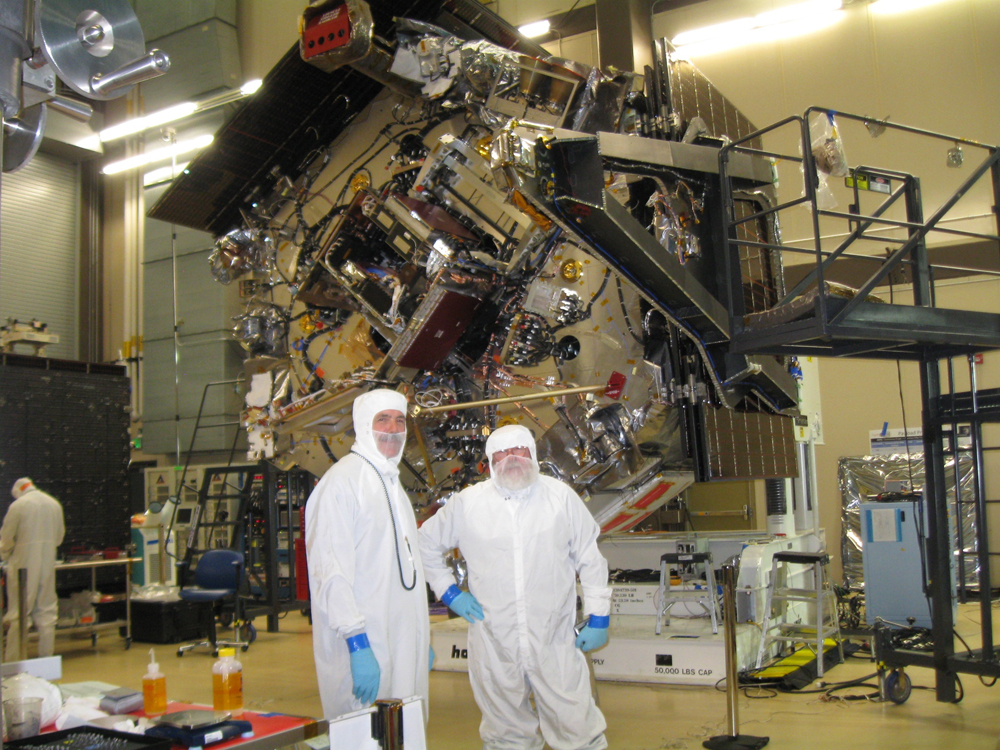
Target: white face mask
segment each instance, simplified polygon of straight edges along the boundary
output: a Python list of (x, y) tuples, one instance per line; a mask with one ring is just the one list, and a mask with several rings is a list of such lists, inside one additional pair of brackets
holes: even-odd
[(533, 461), (529, 458), (512, 454), (493, 464), (493, 470), (497, 483), (502, 487), (511, 491), (517, 491), (527, 488), (536, 480), (538, 473)]
[(373, 428), (372, 433), (376, 446), (380, 453), (387, 458), (391, 459), (399, 455), (403, 448), (406, 436), (406, 432), (399, 432), (395, 433), (379, 431)]

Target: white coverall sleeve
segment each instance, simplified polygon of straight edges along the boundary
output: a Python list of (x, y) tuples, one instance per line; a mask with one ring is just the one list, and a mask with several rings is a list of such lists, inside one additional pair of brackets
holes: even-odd
[(56, 539), (55, 546), (58, 547), (63, 543), (65, 535), (65, 529), (64, 514), (60, 508), (60, 512), (58, 516), (58, 520), (55, 537)]
[(14, 549), (15, 544), (20, 511), (17, 505), (12, 504), (9, 508), (2, 525), (0, 529), (0, 560), (7, 561), (10, 557)]
[(579, 578), (583, 595), (583, 615), (609, 616), (612, 590), (608, 583), (609, 574), (607, 561), (600, 552), (597, 543), (600, 527), (577, 494), (567, 487), (568, 494), (567, 503), (571, 534), (570, 554)]
[(419, 531), (419, 546), (426, 580), (439, 599), (450, 586), (457, 583), (452, 572), (445, 559), (448, 553), (459, 544), (457, 529), (457, 518), (459, 514), (459, 503), (458, 496), (454, 496), (446, 505), (433, 516), (423, 523)]
[(322, 608), (331, 627), (339, 637), (348, 638), (365, 630), (365, 620), (358, 607), (354, 594), (356, 563), (355, 528), (358, 507), (350, 492), (338, 487), (335, 482), (327, 482), (325, 487), (308, 501), (317, 503), (306, 530), (307, 561), (309, 576), (315, 591), (315, 606)]

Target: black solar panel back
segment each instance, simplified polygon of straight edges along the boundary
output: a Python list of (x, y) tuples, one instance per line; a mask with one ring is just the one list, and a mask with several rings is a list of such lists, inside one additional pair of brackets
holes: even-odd
[(191, 161), (184, 175), (178, 178), (148, 213), (151, 218), (221, 235), (241, 223), (240, 210), (255, 186), (264, 192), (272, 169), (287, 174), (295, 169), (311, 151), (327, 144), (370, 102), (381, 88), (380, 84), (350, 69), (328, 74), (302, 61), (296, 44), (271, 72), (258, 92), (217, 134), (214, 143)]
[[(328, 144), (371, 102), (383, 86), (348, 66), (329, 74), (301, 60), (296, 43), (266, 77), (260, 89), (216, 135), (214, 143), (191, 161), (184, 175), (178, 178), (147, 214), (152, 218), (220, 235), (241, 224), (240, 207), (249, 207), (252, 193), (267, 194), (275, 180), (272, 170), (280, 174), (296, 174), (310, 152)], [(407, 17), (440, 24), (457, 35), (479, 37), (529, 54), (544, 55), (544, 49), (518, 35), (515, 29), (473, 0), (370, 0), (376, 35), (389, 41), (395, 38), (395, 17)]]

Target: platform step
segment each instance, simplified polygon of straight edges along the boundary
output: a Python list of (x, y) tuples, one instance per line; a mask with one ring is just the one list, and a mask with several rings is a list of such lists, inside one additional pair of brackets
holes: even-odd
[[(772, 596), (772, 601), (779, 600), (806, 601), (815, 602), (818, 598), (815, 589), (778, 589)], [(819, 596), (823, 598), (834, 596), (834, 592), (830, 589), (824, 589), (820, 592)]]

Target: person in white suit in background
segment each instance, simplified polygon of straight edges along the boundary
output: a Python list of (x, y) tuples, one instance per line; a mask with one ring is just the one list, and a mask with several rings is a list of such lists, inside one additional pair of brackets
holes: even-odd
[(8, 601), (8, 611), (3, 621), (9, 624), (4, 660), (8, 662), (20, 660), (21, 636), (19, 618), (19, 569), (27, 568), (27, 584), (25, 595), (27, 623), (33, 623), (39, 635), (38, 657), (52, 656), (54, 650), (55, 628), (58, 617), (58, 603), (55, 578), (56, 551), (64, 539), (65, 529), (62, 506), (54, 497), (38, 489), (30, 478), (24, 477), (15, 482), (12, 489), (13, 502), (9, 507), (0, 530), (0, 557), (6, 565)]

